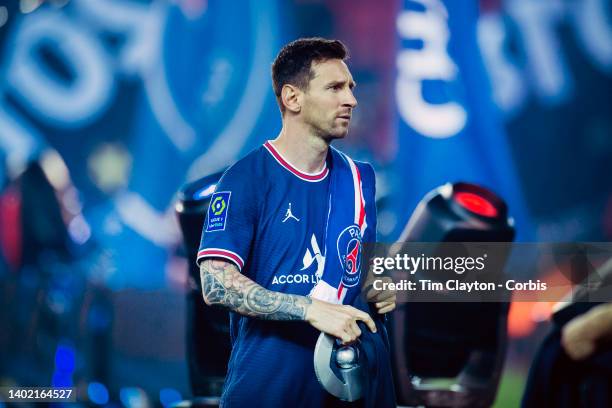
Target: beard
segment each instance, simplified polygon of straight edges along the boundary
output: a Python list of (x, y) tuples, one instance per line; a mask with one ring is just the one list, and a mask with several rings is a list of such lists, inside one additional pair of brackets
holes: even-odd
[(348, 124), (345, 126), (338, 124), (336, 118), (324, 121), (320, 120), (317, 121), (313, 120), (307, 121), (307, 122), (312, 130), (313, 134), (329, 142), (330, 142), (336, 139), (342, 139), (346, 137), (349, 129)]
[(327, 111), (319, 105), (313, 102), (305, 104), (303, 112), (303, 121), (311, 130), (312, 134), (326, 141), (330, 142), (336, 139), (341, 139), (347, 136), (349, 127), (350, 121), (346, 123), (337, 117), (337, 112), (334, 112), (333, 116), (329, 116), (329, 111)]

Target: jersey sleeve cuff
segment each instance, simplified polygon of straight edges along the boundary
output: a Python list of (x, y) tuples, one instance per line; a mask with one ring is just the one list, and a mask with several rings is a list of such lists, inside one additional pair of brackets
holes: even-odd
[(215, 248), (206, 248), (198, 252), (197, 259), (198, 266), (202, 260), (206, 258), (223, 258), (228, 260), (232, 262), (237, 265), (240, 272), (244, 265), (244, 260), (237, 253), (225, 249)]

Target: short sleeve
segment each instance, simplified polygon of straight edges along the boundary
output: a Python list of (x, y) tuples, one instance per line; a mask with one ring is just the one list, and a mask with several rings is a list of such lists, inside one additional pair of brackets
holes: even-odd
[(198, 265), (205, 258), (215, 257), (227, 259), (237, 265), (238, 269), (242, 270), (247, 259), (255, 232), (257, 215), (257, 197), (252, 187), (253, 181), (248, 177), (244, 177), (248, 170), (238, 163), (228, 169), (219, 182), (211, 198), (202, 232), (202, 236), (197, 258)]

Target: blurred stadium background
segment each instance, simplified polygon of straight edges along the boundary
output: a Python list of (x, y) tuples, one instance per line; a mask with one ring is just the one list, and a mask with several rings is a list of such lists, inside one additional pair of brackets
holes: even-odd
[[(352, 51), (349, 65), (357, 82), (356, 95), (359, 102), (348, 139), (338, 144), (354, 157), (372, 162), (378, 171), (379, 240), (396, 240), (418, 201), (428, 191), (448, 181), (466, 180), (492, 188), (508, 202), (520, 241), (611, 241), (612, 233), (612, 10), (609, 0), (378, 0), (172, 0), (1, 0), (0, 15), (0, 385), (76, 385), (87, 404), (135, 407), (166, 406), (190, 395), (185, 358), (187, 262), (174, 210), (177, 190), (187, 182), (222, 169), (280, 131), (280, 119), (270, 80), (270, 65), (282, 44), (301, 36), (319, 36), (342, 39)], [(510, 344), (497, 406), (518, 406), (533, 351), (547, 329), (549, 303), (513, 303), (509, 321)]]

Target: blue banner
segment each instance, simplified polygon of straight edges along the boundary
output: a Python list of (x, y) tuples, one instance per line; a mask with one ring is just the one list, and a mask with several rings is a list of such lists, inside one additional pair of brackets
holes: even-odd
[(281, 45), (287, 41), (276, 0), (244, 1), (239, 8), (232, 2), (214, 1), (151, 2), (96, 0), (74, 0), (61, 9), (45, 4), (27, 15), (9, 7), (10, 22), (0, 31), (0, 42), (3, 46), (0, 88), (0, 150), (7, 159), (13, 177), (42, 151), (51, 148), (60, 153), (80, 194), (89, 228), (80, 237), (94, 240), (104, 251), (104, 281), (113, 288), (136, 287), (151, 289), (166, 286), (173, 273), (184, 272), (184, 268), (177, 268), (174, 256), (182, 242), (173, 208), (175, 193), (184, 183), (220, 170), (280, 130), (279, 114), (271, 84), (269, 67)]
[(476, 26), (478, 15), (477, 1), (459, 2), (435, 0), (405, 1), (397, 19), (397, 28), (400, 41), (397, 57), (396, 102), (398, 110), (398, 153), (392, 171), (403, 176), (394, 178), (392, 189), (394, 198), (392, 205), (398, 221), (389, 236), (393, 239), (400, 234), (414, 208), (427, 192), (447, 182), (463, 181), (480, 184), (499, 194), (508, 204), (511, 215), (515, 218), (519, 241), (533, 238), (527, 213), (499, 113), (491, 98), (491, 90), (476, 41)]

